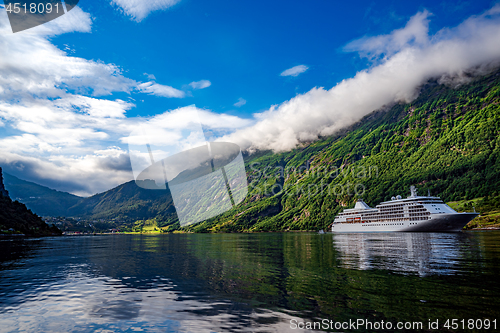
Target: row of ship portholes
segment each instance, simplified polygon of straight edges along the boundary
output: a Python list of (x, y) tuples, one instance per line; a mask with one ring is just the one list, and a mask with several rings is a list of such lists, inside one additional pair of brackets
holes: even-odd
[(393, 224), (366, 224), (362, 226), (387, 226), (400, 225), (404, 225), (404, 223), (397, 223)]
[[(340, 222), (340, 223), (347, 224), (356, 224), (361, 223), (366, 225), (377, 226), (398, 225), (404, 225), (404, 223), (385, 224), (371, 224), (376, 222), (363, 221), (359, 220), (348, 220), (344, 222)], [(426, 218), (418, 217), (414, 217), (411, 219), (416, 220), (427, 220)], [(411, 223), (410, 221), (409, 225), (414, 225), (419, 223)]]
[[(362, 226), (387, 226), (400, 225), (404, 225), (404, 223), (398, 223), (396, 224), (365, 224)], [(419, 223), (409, 223), (409, 225), (416, 225)]]

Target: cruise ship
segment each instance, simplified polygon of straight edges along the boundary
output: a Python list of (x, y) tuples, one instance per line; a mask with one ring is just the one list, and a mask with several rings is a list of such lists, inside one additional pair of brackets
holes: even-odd
[(427, 196), (418, 196), (416, 187), (412, 186), (410, 189), (411, 195), (404, 200), (400, 196), (392, 197), (390, 201), (382, 202), (373, 209), (361, 200), (357, 201), (354, 208), (345, 210), (337, 215), (332, 225), (332, 232), (443, 232), (454, 232), (459, 231), (469, 222), (474, 218), (480, 214), (476, 213), (458, 213), (442, 201), (439, 197)]

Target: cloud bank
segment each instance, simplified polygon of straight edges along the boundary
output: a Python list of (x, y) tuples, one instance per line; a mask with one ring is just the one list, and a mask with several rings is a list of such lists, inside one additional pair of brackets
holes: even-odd
[(111, 3), (120, 7), (123, 12), (137, 22), (141, 21), (154, 11), (165, 10), (177, 4), (181, 0), (112, 0)]
[(404, 28), (394, 30), (390, 34), (372, 37), (364, 37), (349, 43), (344, 47), (344, 51), (349, 52), (359, 52), (361, 56), (369, 58), (373, 60), (382, 55), (383, 55), (387, 58), (402, 50), (401, 49), (411, 45), (418, 47), (423, 47), (429, 43), (428, 29), (429, 19), (432, 14), (426, 10), (419, 12), (410, 19)]
[(455, 28), (441, 30), (431, 37), (428, 33), (429, 14), (426, 10), (413, 16), (405, 27), (394, 31), (388, 35), (365, 37), (350, 43), (345, 47), (346, 51), (359, 52), (360, 56), (374, 60), (371, 68), (359, 72), (352, 78), (344, 80), (329, 90), (317, 87), (280, 105), (271, 107), (268, 111), (254, 115), (256, 123), (250, 127), (238, 131), (223, 138), (251, 151), (271, 149), (275, 151), (284, 151), (292, 149), (302, 142), (316, 140), (320, 137), (331, 135), (341, 129), (358, 121), (364, 116), (386, 105), (401, 101), (409, 102), (418, 96), (418, 87), (431, 78), (441, 78), (442, 82), (451, 77), (461, 77), (465, 71), (475, 68), (478, 72), (483, 73), (493, 66), (498, 66), (500, 58), (500, 5), (497, 5), (480, 16), (472, 16)]
[[(6, 172), (50, 187), (80, 195), (88, 195), (104, 191), (132, 179), (132, 174), (128, 152), (122, 138), (127, 137), (137, 126), (151, 121), (182, 122), (182, 117), (191, 118), (194, 107), (182, 108), (151, 117), (126, 117), (127, 112), (136, 106), (132, 102), (113, 98), (115, 92), (124, 92), (128, 94), (145, 93), (159, 96), (180, 98), (186, 96), (183, 91), (151, 81), (143, 83), (125, 77), (118, 66), (71, 56), (50, 43), (50, 37), (71, 32), (91, 32), (92, 22), (90, 15), (76, 7), (67, 14), (48, 23), (17, 34), (12, 34), (5, 10), (0, 12), (0, 91), (0, 164)], [(238, 128), (248, 126), (249, 122), (199, 109), (205, 127), (215, 130), (219, 128), (231, 132)]]

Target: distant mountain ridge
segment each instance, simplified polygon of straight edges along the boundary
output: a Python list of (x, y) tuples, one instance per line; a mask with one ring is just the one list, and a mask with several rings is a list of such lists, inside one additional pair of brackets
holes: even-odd
[(12, 175), (5, 173), (4, 176), (4, 180), (5, 186), (9, 192), (12, 199), (24, 203), (27, 207), (29, 209), (41, 216), (68, 216), (68, 209), (76, 204), (84, 198), (68, 193), (59, 191), (31, 182), (20, 179)]
[[(159, 217), (163, 226), (176, 222), (177, 218), (168, 187), (167, 190), (148, 190), (138, 187), (134, 181), (127, 182), (105, 192), (85, 198), (76, 196), (69, 193), (59, 191), (31, 182), (22, 180), (5, 172), (5, 186), (13, 199), (23, 203), (31, 210), (40, 216), (53, 217), (70, 217), (81, 218), (90, 220), (123, 221), (131, 223), (137, 220)], [(7, 192), (1, 185), (0, 190)]]
[(69, 216), (77, 216), (84, 217), (96, 220), (117, 221), (122, 221), (128, 224), (137, 220), (148, 219), (158, 217), (163, 222), (162, 226), (178, 222), (176, 213), (169, 190), (152, 190), (144, 189), (136, 185), (135, 181), (130, 181), (105, 192), (81, 200), (76, 204), (68, 209)]

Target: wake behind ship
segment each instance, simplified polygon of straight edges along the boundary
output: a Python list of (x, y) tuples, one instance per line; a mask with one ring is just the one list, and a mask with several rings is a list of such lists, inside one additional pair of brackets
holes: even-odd
[(382, 202), (374, 208), (369, 207), (364, 201), (358, 200), (353, 209), (346, 209), (337, 215), (332, 226), (332, 232), (447, 232), (454, 232), (459, 231), (469, 222), (474, 218), (480, 214), (476, 213), (458, 213), (442, 201), (439, 197), (425, 196), (418, 196), (416, 188), (412, 185), (410, 189), (411, 195), (407, 198), (402, 200), (401, 196), (392, 197), (391, 201)]

